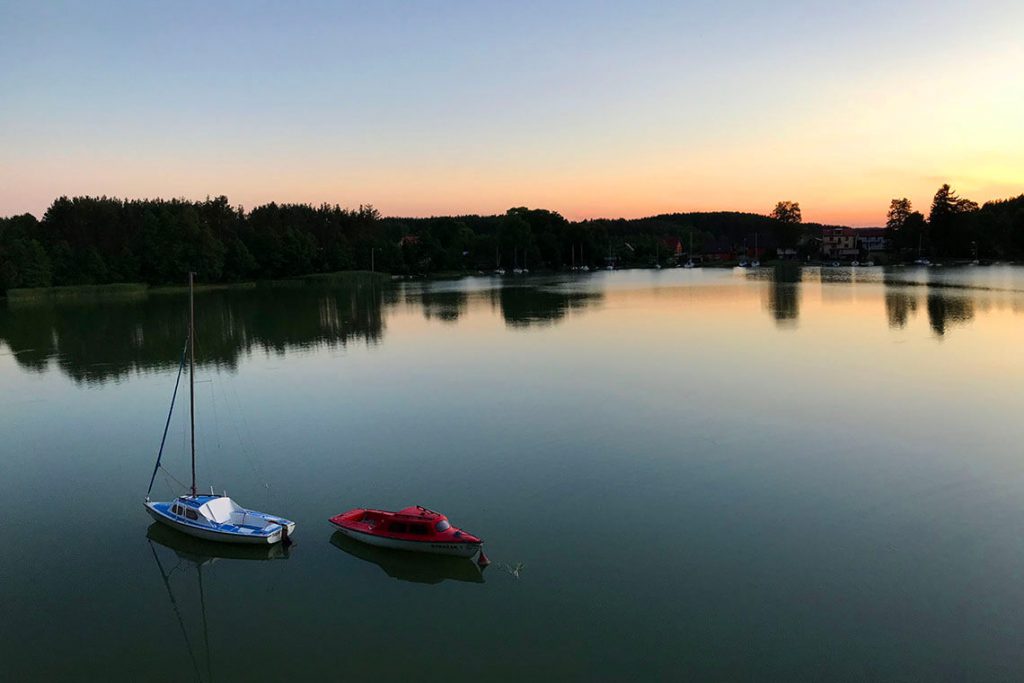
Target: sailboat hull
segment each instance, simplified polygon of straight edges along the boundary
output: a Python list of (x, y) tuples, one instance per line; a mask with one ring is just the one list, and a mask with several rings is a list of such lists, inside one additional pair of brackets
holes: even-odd
[(259, 534), (241, 534), (192, 523), (161, 509), (157, 503), (147, 502), (145, 506), (147, 513), (155, 520), (182, 533), (201, 539), (215, 542), (252, 545), (271, 545), (282, 541), (284, 530), (290, 537), (296, 526), (293, 522), (288, 522), (271, 533), (265, 535)]

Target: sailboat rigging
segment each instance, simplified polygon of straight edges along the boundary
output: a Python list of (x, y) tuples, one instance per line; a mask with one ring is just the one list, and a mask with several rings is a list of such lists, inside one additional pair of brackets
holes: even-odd
[(195, 336), (194, 273), (189, 272), (189, 328), (185, 348), (187, 352), (189, 369), (189, 383), (191, 476), (190, 493), (168, 502), (151, 502), (150, 496), (157, 471), (161, 468), (162, 455), (185, 360), (183, 353), (156, 463), (144, 503), (147, 513), (157, 521), (189, 535), (212, 541), (241, 544), (273, 544), (283, 541), (288, 542), (295, 528), (295, 523), (277, 516), (241, 507), (226, 495), (208, 494), (198, 494), (196, 481), (195, 416)]

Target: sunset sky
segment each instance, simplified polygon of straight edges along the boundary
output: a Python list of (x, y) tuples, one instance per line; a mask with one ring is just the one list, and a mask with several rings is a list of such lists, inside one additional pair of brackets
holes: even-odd
[(767, 212), (780, 198), (800, 201), (805, 220), (856, 225), (881, 225), (890, 197), (907, 196), (923, 211), (943, 181), (977, 202), (1024, 193), (1024, 1), (1001, 2), (587, 2), (172, 2), (0, 2), (0, 215), (43, 211), (59, 194), (197, 198), (223, 194), (247, 208), (270, 200), (376, 206), (385, 215), (496, 213), (518, 205), (555, 209), (569, 218), (636, 216), (693, 209)]

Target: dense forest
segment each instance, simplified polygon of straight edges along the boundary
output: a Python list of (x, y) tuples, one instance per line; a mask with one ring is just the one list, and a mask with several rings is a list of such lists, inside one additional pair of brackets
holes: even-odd
[(1015, 198), (988, 202), (981, 206), (971, 200), (959, 196), (945, 183), (934, 195), (927, 219), (922, 212), (915, 211), (907, 198), (893, 199), (889, 208), (887, 226), (891, 234), (893, 249), (898, 253), (920, 253), (934, 257), (1004, 259), (1024, 259), (1024, 194)]
[[(40, 219), (28, 214), (0, 219), (0, 293), (13, 288), (132, 282), (155, 284), (181, 283), (185, 272), (195, 270), (202, 282), (213, 283), (290, 277), (299, 275), (357, 269), (416, 274), (521, 268), (559, 270), (574, 266), (601, 266), (610, 258), (620, 265), (647, 266), (668, 261), (676, 247), (699, 254), (711, 252), (748, 252), (756, 238), (769, 259), (780, 247), (800, 258), (814, 257), (822, 225), (801, 222), (798, 203), (781, 201), (770, 215), (728, 212), (670, 214), (638, 219), (569, 221), (554, 211), (513, 207), (503, 215), (418, 218), (383, 218), (371, 206), (348, 210), (335, 205), (265, 204), (246, 212), (223, 196), (202, 201), (174, 200), (125, 200), (103, 197), (60, 197)], [(978, 205), (942, 186), (927, 218), (913, 210), (908, 199), (893, 200), (888, 224), (897, 252), (923, 249), (932, 255), (1018, 258), (1024, 255), (1024, 197)]]

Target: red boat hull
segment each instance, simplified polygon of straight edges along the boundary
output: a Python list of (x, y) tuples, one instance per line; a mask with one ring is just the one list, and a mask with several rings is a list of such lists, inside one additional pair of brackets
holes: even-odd
[(472, 557), (481, 551), (483, 540), (451, 525), (445, 516), (415, 505), (397, 512), (357, 508), (333, 517), (329, 521), (350, 538), (372, 545), (408, 551), (468, 558)]

